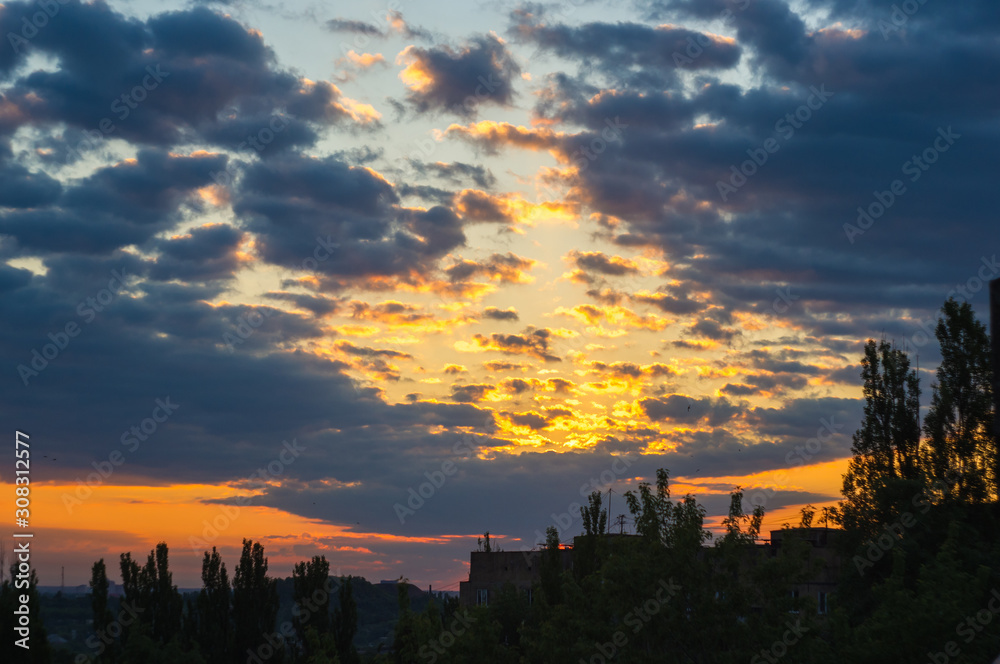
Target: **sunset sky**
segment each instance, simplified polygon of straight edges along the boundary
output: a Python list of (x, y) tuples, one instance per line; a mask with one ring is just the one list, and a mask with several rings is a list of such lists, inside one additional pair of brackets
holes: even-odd
[[(507, 551), (533, 545), (551, 524), (569, 541), (583, 526), (561, 517), (591, 489), (612, 490), (612, 517), (626, 512), (623, 493), (668, 467), (675, 497), (695, 493), (716, 526), (736, 485), (769, 511), (765, 529), (796, 520), (801, 505), (835, 503), (862, 408), (859, 363), (865, 338), (884, 336), (918, 355), (925, 405), (939, 354), (931, 321), (948, 295), (969, 301), (985, 321), (988, 279), (1000, 276), (996, 227), (1000, 93), (1000, 6), (993, 0), (898, 2), (883, 0), (624, 0), (611, 3), (427, 2), (71, 2), (0, 4), (0, 347), (4, 370), (0, 401), (7, 434), (30, 433), (34, 558), (44, 585), (86, 583), (92, 563), (103, 556), (118, 583), (118, 554), (144, 556), (161, 539), (170, 545), (175, 584), (198, 587), (202, 550), (218, 545), (231, 572), (243, 537), (263, 541), (273, 575), (288, 576), (295, 562), (323, 553), (335, 572), (457, 589), (478, 536), (488, 529)], [(12, 496), (13, 455), (0, 465), (3, 496)]]

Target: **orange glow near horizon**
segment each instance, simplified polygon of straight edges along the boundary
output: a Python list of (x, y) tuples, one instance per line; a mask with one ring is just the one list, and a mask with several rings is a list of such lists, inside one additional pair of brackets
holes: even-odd
[[(74, 483), (48, 482), (32, 484), (31, 531), (35, 533), (36, 564), (42, 564), (49, 573), (40, 572), (43, 585), (54, 585), (51, 570), (65, 565), (72, 586), (87, 582), (91, 563), (104, 557), (111, 579), (118, 579), (118, 554), (128, 552), (141, 563), (160, 540), (168, 543), (176, 583), (182, 587), (198, 587), (203, 552), (217, 546), (231, 571), (236, 564), (244, 537), (263, 543), (273, 576), (288, 576), (294, 564), (315, 555), (325, 555), (336, 572), (362, 576), (371, 581), (403, 575), (422, 586), (446, 587), (465, 577), (468, 558), (454, 560), (446, 567), (423, 568), (377, 552), (381, 544), (425, 545), (428, 554), (447, 542), (468, 541), (468, 551), (474, 550), (476, 534), (443, 533), (432, 536), (410, 537), (339, 525), (266, 506), (233, 506), (204, 502), (249, 495), (231, 486), (196, 484), (157, 486), (94, 484), (89, 496)], [(736, 486), (743, 487), (746, 506), (773, 501), (773, 490), (809, 490), (818, 494), (838, 495), (846, 458), (817, 465), (738, 476), (672, 478), (671, 491), (674, 501), (691, 492), (700, 502), (710, 495), (727, 495)], [(800, 504), (767, 511), (762, 536), (786, 523), (798, 525)], [(524, 437), (519, 444), (531, 446), (530, 430), (510, 429)], [(634, 479), (622, 478), (621, 492), (638, 487)], [(721, 517), (708, 518), (706, 527), (717, 531)], [(813, 501), (817, 510), (836, 501)], [(0, 492), (12, 492), (13, 485), (0, 483)], [(497, 532), (498, 541), (514, 541)], [(820, 524), (818, 512), (813, 523)]]

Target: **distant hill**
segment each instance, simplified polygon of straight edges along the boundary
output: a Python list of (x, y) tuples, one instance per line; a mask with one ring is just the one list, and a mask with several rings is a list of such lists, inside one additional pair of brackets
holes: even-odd
[[(41, 616), (48, 633), (66, 640), (66, 644), (59, 644), (77, 654), (85, 652), (85, 642), (90, 633), (92, 616), (89, 597), (90, 589), (87, 585), (66, 587), (61, 595), (59, 586), (40, 586), (41, 600)], [(391, 644), (393, 630), (398, 617), (397, 583), (372, 583), (361, 577), (352, 577), (353, 595), (358, 607), (358, 632), (354, 643), (360, 651), (375, 651), (381, 643), (386, 647)], [(277, 580), (280, 603), (278, 625), (292, 619), (293, 582), (291, 577)], [(413, 611), (423, 611), (430, 600), (430, 594), (411, 584), (406, 585)], [(121, 596), (121, 586), (109, 580), (109, 593), (113, 598)], [(180, 589), (186, 601), (196, 596), (201, 589)], [(339, 601), (335, 592), (331, 598), (331, 616)], [(439, 603), (446, 597), (456, 594), (433, 592)], [(118, 602), (112, 599), (110, 609), (118, 611)]]
[[(353, 595), (358, 607), (358, 631), (355, 641), (356, 648), (375, 651), (380, 643), (391, 644), (393, 630), (398, 617), (398, 606), (397, 583), (372, 583), (361, 577), (352, 577)], [(278, 580), (278, 588), (281, 605), (278, 617), (279, 624), (292, 618), (293, 581), (291, 577)], [(408, 583), (407, 587), (412, 611), (424, 611), (430, 599), (428, 592)], [(330, 600), (331, 616), (338, 603), (338, 598), (335, 593)], [(342, 577), (342, 581), (346, 581), (346, 577)]]

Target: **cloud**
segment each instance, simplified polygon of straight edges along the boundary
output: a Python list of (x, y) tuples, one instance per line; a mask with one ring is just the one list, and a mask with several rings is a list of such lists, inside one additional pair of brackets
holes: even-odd
[(532, 430), (543, 430), (549, 427), (553, 418), (545, 416), (533, 411), (518, 413), (508, 413), (504, 416), (513, 424), (520, 427), (526, 427)]
[(257, 251), (264, 260), (284, 267), (309, 270), (330, 278), (328, 282), (331, 287), (342, 288), (368, 277), (395, 277), (412, 280), (426, 279), (437, 270), (437, 261), (465, 242), (461, 221), (450, 209), (438, 206), (425, 210), (401, 208), (391, 183), (373, 169), (349, 165), (332, 157), (322, 159), (299, 156), (284, 156), (251, 165), (242, 178), (232, 208), (255, 235)]
[[(672, 321), (653, 315), (640, 315), (629, 309), (618, 305), (607, 305), (600, 307), (588, 304), (575, 305), (571, 310), (562, 307), (556, 308), (555, 314), (568, 316), (574, 318), (591, 326), (599, 326), (603, 322), (623, 328), (641, 329), (653, 331), (660, 331), (666, 329)], [(597, 332), (608, 332), (598, 329)], [(614, 334), (609, 333), (606, 335), (615, 336)]]
[(509, 53), (504, 42), (494, 35), (487, 35), (476, 39), (461, 48), (455, 49), (447, 45), (427, 48), (409, 46), (398, 55), (397, 62), (407, 65), (399, 75), (409, 89), (407, 100), (417, 112), (445, 111), (464, 117), (474, 117), (482, 104), (509, 106), (514, 98), (513, 80), (520, 72), (520, 68)]
[(465, 281), (477, 276), (503, 283), (531, 283), (534, 279), (527, 273), (536, 265), (536, 261), (518, 256), (509, 252), (505, 254), (493, 254), (484, 260), (480, 261), (461, 259), (444, 268), (445, 273), (452, 282)]
[(423, 28), (415, 26), (405, 21), (401, 12), (397, 10), (389, 10), (386, 17), (391, 29), (397, 33), (408, 39), (417, 39), (430, 40), (434, 38), (431, 32)]
[(672, 394), (664, 397), (640, 399), (639, 404), (644, 414), (652, 420), (688, 423), (693, 424), (703, 419), (712, 426), (717, 426), (740, 416), (743, 411), (740, 407), (724, 398), (694, 398), (680, 394)]
[(466, 384), (462, 385), (451, 385), (451, 399), (460, 403), (471, 403), (481, 401), (491, 392), (495, 391), (495, 386), (490, 384)]
[(519, 316), (517, 312), (514, 308), (510, 308), (502, 310), (494, 307), (488, 307), (481, 312), (483, 317), (493, 320), (502, 321), (519, 321)]
[(338, 60), (338, 63), (348, 64), (353, 68), (361, 71), (369, 69), (378, 64), (383, 66), (387, 66), (384, 56), (379, 53), (358, 53), (352, 49), (346, 53), (344, 57)]
[(383, 31), (373, 24), (363, 21), (337, 18), (328, 20), (325, 24), (326, 29), (332, 32), (344, 32), (369, 36), (384, 36)]
[[(529, 43), (567, 59), (578, 59), (584, 66), (593, 65), (612, 77), (639, 80), (651, 86), (673, 83), (676, 79), (675, 70), (681, 67), (693, 69), (727, 69), (736, 65), (740, 58), (741, 48), (734, 40), (716, 35), (702, 33), (671, 25), (652, 27), (638, 23), (624, 22), (613, 23), (591, 22), (576, 26), (569, 26), (546, 19), (546, 12), (538, 6), (513, 11), (511, 32), (517, 40)], [(639, 67), (639, 73), (632, 74), (632, 67)], [(690, 54), (697, 50), (699, 55), (691, 59)], [(622, 87), (612, 80), (612, 87)]]
[(149, 270), (150, 278), (162, 281), (168, 281), (176, 279), (188, 282), (201, 280), (232, 279), (243, 263), (238, 250), (245, 236), (241, 231), (227, 224), (207, 224), (192, 230), (185, 235), (173, 236), (166, 240), (156, 242), (155, 249), (160, 253)]
[(680, 375), (680, 371), (674, 367), (661, 363), (654, 363), (647, 365), (641, 365), (633, 362), (619, 361), (609, 363), (601, 361), (593, 361), (589, 363), (590, 369), (588, 373), (619, 378), (638, 379), (645, 377), (661, 378)]
[[(199, 153), (187, 156), (168, 153), (155, 149), (139, 151), (136, 158), (102, 168), (71, 186), (51, 190), (56, 196), (36, 201), (36, 205), (26, 208), (15, 208), (0, 212), (0, 232), (13, 238), (20, 249), (29, 254), (44, 254), (52, 252), (75, 252), (105, 254), (129, 245), (144, 245), (158, 233), (171, 227), (182, 219), (184, 206), (202, 206), (198, 191), (211, 184), (211, 173), (224, 167), (227, 158), (219, 154)], [(188, 243), (189, 250), (197, 241), (193, 240)], [(161, 243), (161, 247), (169, 249), (170, 245)], [(226, 231), (213, 231), (216, 236)]]
[(469, 164), (462, 162), (454, 162), (450, 163), (440, 162), (424, 162), (414, 159), (409, 163), (419, 174), (430, 174), (453, 183), (458, 184), (466, 180), (470, 180), (479, 187), (487, 190), (496, 184), (496, 178), (486, 166)]
[(473, 337), (476, 347), (482, 350), (494, 351), (510, 355), (528, 355), (549, 362), (560, 362), (561, 358), (553, 354), (550, 349), (553, 333), (547, 328), (536, 329), (528, 326), (521, 334), (510, 334), (494, 333), (487, 335), (477, 334)]
[(631, 296), (634, 301), (654, 306), (667, 313), (676, 314), (688, 314), (700, 312), (707, 307), (704, 303), (692, 300), (687, 297), (679, 297), (666, 292), (657, 292), (653, 293), (646, 291), (640, 291)]
[(526, 363), (518, 363), (501, 360), (492, 360), (483, 363), (483, 366), (489, 371), (497, 372), (504, 371), (525, 371), (530, 368), (530, 365)]
[(740, 334), (738, 330), (724, 327), (717, 321), (707, 318), (703, 318), (694, 323), (690, 328), (695, 335), (716, 341), (729, 341)]
[[(103, 3), (71, 3), (60, 5), (58, 20), (52, 20), (31, 39), (29, 48), (7, 49), (0, 57), (0, 79), (11, 80), (2, 97), (5, 118), (15, 118), (14, 125), (54, 128), (62, 123), (70, 130), (57, 139), (47, 135), (44, 140), (62, 142), (64, 159), (76, 161), (80, 153), (107, 147), (110, 139), (122, 139), (139, 145), (163, 147), (178, 144), (200, 143), (235, 150), (257, 139), (259, 155), (313, 145), (326, 125), (371, 123), (373, 111), (343, 96), (334, 85), (310, 82), (278, 67), (275, 55), (258, 30), (248, 29), (233, 18), (202, 7), (159, 13), (143, 21), (119, 14)], [(35, 4), (16, 2), (6, 4), (0, 18), (2, 34), (20, 34), (23, 19), (38, 11)], [(30, 52), (53, 58), (58, 67), (19, 76)]]
[(599, 251), (586, 252), (575, 250), (567, 254), (567, 259), (571, 260), (581, 270), (592, 272), (605, 276), (617, 276), (636, 275), (640, 273), (640, 268), (636, 262), (619, 256), (611, 256)]

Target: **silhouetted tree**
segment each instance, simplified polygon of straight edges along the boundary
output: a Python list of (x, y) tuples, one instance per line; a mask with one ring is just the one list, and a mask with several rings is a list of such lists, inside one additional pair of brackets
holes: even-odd
[(203, 586), (198, 596), (196, 605), (197, 625), (197, 641), (203, 654), (212, 662), (223, 662), (228, 659), (231, 647), (232, 633), (230, 612), (231, 602), (231, 589), (226, 567), (217, 549), (213, 547), (211, 553), (205, 551), (201, 575)]
[(133, 621), (129, 621), (128, 625), (123, 624), (120, 640), (123, 645), (127, 644), (133, 631), (137, 630), (139, 626), (147, 623), (150, 618), (148, 607), (149, 599), (145, 592), (146, 588), (141, 582), (141, 569), (137, 562), (131, 558), (131, 552), (120, 553), (120, 568), (123, 594), (122, 601), (137, 618)]
[(149, 555), (146, 564), (140, 573), (140, 582), (145, 588), (145, 595), (149, 597), (148, 610), (150, 614), (151, 632), (153, 639), (165, 645), (180, 634), (183, 603), (179, 592), (172, 582), (172, 574), (169, 570), (168, 555), (168, 545), (161, 541)]
[(574, 541), (574, 573), (578, 579), (589, 575), (599, 568), (606, 553), (606, 536), (608, 516), (607, 510), (603, 508), (602, 494), (598, 491), (594, 491), (589, 495), (588, 502), (581, 510), (584, 529), (584, 533)]
[(940, 344), (942, 360), (937, 370), (936, 381), (932, 386), (932, 400), (925, 424), (929, 473), (934, 480), (945, 481), (950, 485), (950, 495), (963, 501), (980, 503), (997, 496), (997, 452), (996, 439), (992, 433), (992, 371), (990, 359), (990, 343), (985, 326), (975, 318), (972, 308), (967, 302), (959, 304), (952, 297), (943, 305), (935, 333)]
[(358, 607), (353, 595), (353, 586), (352, 577), (348, 577), (342, 580), (338, 592), (338, 605), (333, 614), (333, 635), (338, 655), (342, 664), (355, 664), (360, 660), (353, 643), (358, 627)]
[(260, 543), (245, 539), (239, 564), (235, 571), (233, 585), (234, 661), (238, 664), (247, 661), (248, 655), (255, 654), (260, 645), (264, 643), (266, 637), (273, 634), (279, 605), (276, 580), (267, 576), (268, 564), (263, 547)]
[(546, 530), (546, 540), (545, 549), (541, 552), (540, 573), (540, 585), (546, 601), (549, 606), (558, 604), (562, 601), (561, 584), (562, 567), (559, 534), (558, 530), (553, 526), (549, 526)]
[(911, 370), (908, 355), (884, 340), (878, 343), (870, 339), (866, 343), (862, 366), (863, 390), (865, 399), (864, 416), (861, 426), (854, 434), (852, 448), (853, 455), (843, 481), (844, 500), (839, 507), (839, 520), (862, 541), (874, 537), (883, 524), (894, 519), (902, 502), (908, 500), (923, 484), (920, 474), (919, 381), (916, 372)]
[(305, 645), (307, 655), (311, 654), (310, 646), (305, 637), (306, 630), (312, 629), (320, 639), (329, 633), (330, 623), (329, 609), (330, 601), (328, 582), (329, 582), (329, 563), (324, 556), (315, 556), (309, 561), (298, 563), (293, 568), (293, 600), (297, 608), (293, 612), (293, 622), (299, 638)]
[[(96, 634), (103, 635), (102, 641), (111, 638), (108, 634), (108, 626), (112, 620), (112, 614), (108, 607), (108, 592), (109, 586), (105, 564), (103, 558), (93, 564), (92, 569), (92, 576), (89, 584), (91, 591), (91, 604), (93, 620), (93, 629)], [(114, 647), (106, 647), (104, 652), (103, 661), (114, 662)]]
[(401, 577), (397, 584), (397, 597), (399, 613), (399, 617), (394, 630), (393, 651), (393, 663), (398, 664), (412, 664), (417, 661), (418, 653), (421, 642), (421, 637), (417, 618), (411, 609), (407, 580)]

